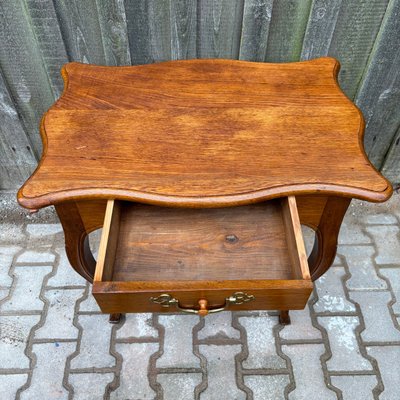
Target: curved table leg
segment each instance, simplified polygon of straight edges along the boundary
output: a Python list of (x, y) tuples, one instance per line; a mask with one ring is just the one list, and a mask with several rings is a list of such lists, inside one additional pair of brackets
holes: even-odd
[(65, 247), (69, 262), (78, 274), (79, 273), (82, 277), (92, 283), (95, 270), (96, 263), (89, 246), (88, 234), (90, 233), (86, 230), (78, 208), (75, 202), (70, 202), (68, 203), (63, 203), (55, 206), (58, 215), (62, 224), (65, 236)]
[[(314, 246), (308, 260), (312, 280), (314, 281), (324, 274), (332, 264), (336, 255), (338, 237), (340, 229), (344, 216), (352, 199), (337, 197), (314, 197), (302, 196), (297, 198), (300, 218), (302, 224), (307, 225), (315, 231), (315, 239)], [(284, 325), (290, 324), (289, 310), (281, 310), (279, 318), (280, 323)]]
[(312, 280), (314, 281), (324, 274), (333, 262), (336, 255), (339, 231), (345, 214), (350, 203), (351, 199), (335, 197), (329, 197), (327, 200), (318, 224), (314, 229), (316, 234), (314, 246), (308, 260)]

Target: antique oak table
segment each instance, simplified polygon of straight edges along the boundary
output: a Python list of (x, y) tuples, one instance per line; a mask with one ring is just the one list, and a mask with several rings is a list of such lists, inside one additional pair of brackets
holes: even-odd
[[(61, 97), (42, 118), (41, 128), (43, 155), (38, 168), (17, 194), (19, 203), (30, 210), (55, 205), (64, 230), (67, 255), (73, 268), (93, 285), (93, 293), (103, 312), (117, 315), (127, 312), (183, 311), (204, 315), (224, 309), (239, 310), (264, 309), (281, 310), (281, 323), (289, 323), (288, 310), (304, 308), (312, 289), (312, 282), (327, 270), (335, 257), (338, 235), (343, 217), (352, 198), (381, 202), (390, 198), (392, 187), (370, 164), (363, 149), (364, 122), (360, 111), (341, 91), (337, 82), (339, 63), (330, 57), (311, 61), (285, 64), (274, 64), (224, 60), (201, 60), (175, 61), (143, 66), (109, 67), (70, 63), (61, 69), (66, 88)], [(310, 226), (316, 233), (314, 247), (307, 261), (300, 224)], [(97, 264), (88, 246), (88, 233), (103, 227)]]

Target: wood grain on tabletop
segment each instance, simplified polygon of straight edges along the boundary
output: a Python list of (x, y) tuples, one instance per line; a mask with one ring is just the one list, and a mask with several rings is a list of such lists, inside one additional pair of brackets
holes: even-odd
[(243, 204), (290, 194), (334, 194), (376, 201), (385, 201), (391, 194), (390, 184), (371, 166), (362, 149), (363, 119), (358, 109), (346, 98), (337, 85), (338, 63), (329, 57), (311, 61), (285, 64), (273, 64), (226, 60), (194, 60), (125, 67), (104, 67), (72, 63), (66, 65), (63, 70), (65, 89), (63, 95), (47, 113), (42, 124), (42, 136), (45, 148), (40, 167), (19, 192), (19, 202), (30, 209), (71, 199), (116, 198), (166, 205), (209, 207)]

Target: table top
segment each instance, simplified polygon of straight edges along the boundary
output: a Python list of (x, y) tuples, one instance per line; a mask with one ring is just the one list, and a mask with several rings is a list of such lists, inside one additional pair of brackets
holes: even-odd
[(391, 185), (370, 164), (363, 149), (364, 122), (360, 111), (341, 91), (337, 82), (339, 63), (334, 59), (326, 57), (310, 61), (282, 64), (260, 63), (231, 60), (198, 60), (174, 61), (148, 65), (121, 67), (106, 67), (74, 63), (66, 64), (61, 71), (65, 84), (64, 93), (42, 118), (41, 131), (44, 148), (41, 162), (32, 176), (18, 192), (19, 203), (28, 208), (38, 208), (74, 199), (121, 199), (163, 205), (194, 207), (214, 207), (244, 204), (292, 194), (326, 194), (358, 198), (373, 201), (385, 201), (391, 194)]

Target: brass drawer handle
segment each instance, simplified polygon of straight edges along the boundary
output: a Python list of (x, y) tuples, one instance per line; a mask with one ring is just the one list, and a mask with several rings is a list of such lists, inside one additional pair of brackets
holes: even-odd
[(201, 299), (198, 301), (199, 307), (198, 309), (192, 308), (183, 308), (179, 306), (179, 300), (173, 297), (169, 294), (162, 294), (157, 297), (151, 297), (150, 301), (163, 307), (175, 306), (177, 310), (187, 313), (197, 314), (201, 316), (204, 316), (210, 313), (215, 313), (223, 311), (227, 309), (231, 305), (238, 305), (249, 302), (255, 300), (255, 295), (250, 295), (244, 292), (236, 292), (225, 299), (225, 303), (223, 307), (208, 309), (208, 301), (205, 299)]

